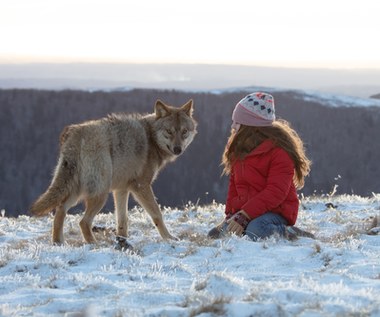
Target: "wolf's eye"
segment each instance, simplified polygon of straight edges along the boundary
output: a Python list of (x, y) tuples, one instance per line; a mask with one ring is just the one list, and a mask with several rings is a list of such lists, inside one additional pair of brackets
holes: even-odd
[(182, 135), (184, 135), (188, 133), (188, 131), (189, 130), (185, 129), (182, 131)]
[(168, 135), (172, 135), (172, 131), (170, 129), (166, 129), (166, 131)]

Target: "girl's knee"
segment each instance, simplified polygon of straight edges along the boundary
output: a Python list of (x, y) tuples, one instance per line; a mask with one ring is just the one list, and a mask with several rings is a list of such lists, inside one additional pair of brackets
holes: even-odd
[(251, 239), (255, 241), (259, 239), (266, 238), (274, 234), (284, 235), (286, 222), (284, 218), (277, 214), (271, 213), (267, 213), (251, 221), (248, 225), (246, 229), (245, 234)]
[(264, 223), (258, 218), (256, 218), (249, 223), (245, 231), (245, 233), (248, 237), (254, 241), (261, 239), (266, 237), (266, 234), (265, 223)]

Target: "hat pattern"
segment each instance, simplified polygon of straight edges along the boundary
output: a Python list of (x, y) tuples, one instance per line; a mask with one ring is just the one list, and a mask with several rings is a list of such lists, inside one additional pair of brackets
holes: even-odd
[(269, 94), (261, 92), (257, 92), (248, 95), (239, 102), (246, 109), (255, 113), (261, 117), (268, 120), (275, 120), (274, 97)]

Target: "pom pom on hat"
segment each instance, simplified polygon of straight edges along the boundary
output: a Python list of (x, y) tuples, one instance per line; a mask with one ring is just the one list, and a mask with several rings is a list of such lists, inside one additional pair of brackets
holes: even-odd
[(238, 104), (236, 105), (232, 115), (232, 120), (237, 123), (249, 126), (271, 126), (275, 118), (274, 99), (272, 95), (266, 93), (260, 92), (255, 92), (248, 95), (238, 102)]

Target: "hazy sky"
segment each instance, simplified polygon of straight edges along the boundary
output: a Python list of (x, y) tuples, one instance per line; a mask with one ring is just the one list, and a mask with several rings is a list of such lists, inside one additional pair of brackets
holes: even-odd
[(244, 64), (265, 66), (351, 68), (380, 68), (380, 0), (230, 0), (193, 0), (189, 1), (171, 0), (23, 0), (0, 0), (0, 63), (27, 62), (131, 62)]

